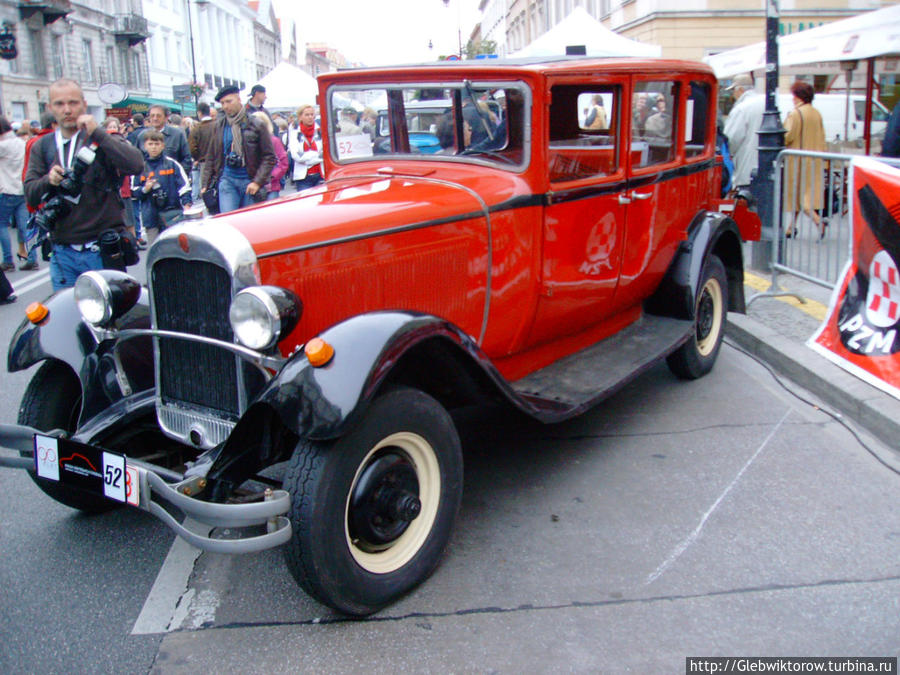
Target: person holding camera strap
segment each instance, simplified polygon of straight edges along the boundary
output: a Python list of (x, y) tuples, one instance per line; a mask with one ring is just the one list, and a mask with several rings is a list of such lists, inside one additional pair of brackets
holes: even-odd
[(214, 189), (218, 191), (218, 212), (225, 213), (266, 199), (267, 189), (276, 160), (271, 136), (259, 121), (248, 117), (241, 101), (238, 88), (232, 85), (221, 88), (216, 96), (216, 101), (221, 103), (224, 115), (217, 118), (211, 140), (202, 169), (202, 194), (208, 207), (210, 203), (206, 192)]
[(178, 222), (183, 217), (183, 208), (191, 204), (191, 186), (185, 170), (180, 163), (165, 154), (165, 136), (152, 128), (143, 135), (144, 150), (147, 156), (142, 174), (132, 176), (132, 193), (141, 205), (141, 215), (148, 241), (152, 244), (160, 233), (169, 226)]
[(50, 272), (54, 291), (73, 286), (80, 273), (104, 268), (104, 258), (101, 254), (101, 236), (108, 230), (125, 232), (124, 207), (118, 191), (124, 176), (142, 172), (143, 156), (140, 150), (121, 139), (109, 136), (88, 111), (81, 86), (73, 80), (63, 78), (51, 84), (49, 90), (49, 107), (58, 122), (57, 132), (42, 137), (31, 148), (24, 185), (26, 201), (33, 206), (46, 202), (34, 219), (49, 233), (52, 249)]

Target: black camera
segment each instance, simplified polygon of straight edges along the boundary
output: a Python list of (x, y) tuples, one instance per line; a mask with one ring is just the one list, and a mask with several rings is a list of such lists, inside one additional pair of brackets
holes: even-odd
[(233, 151), (226, 156), (225, 161), (226, 165), (231, 168), (242, 168), (244, 165), (244, 161), (242, 156)]
[(155, 206), (159, 209), (165, 208), (168, 198), (167, 192), (165, 190), (161, 185), (156, 183), (150, 191), (150, 196)]
[(60, 219), (64, 218), (71, 211), (71, 203), (63, 197), (56, 195), (45, 202), (41, 209), (33, 214), (33, 220), (35, 224), (43, 230), (49, 232), (54, 230)]
[(75, 197), (79, 195), (83, 186), (84, 177), (88, 169), (94, 161), (96, 157), (95, 151), (89, 146), (84, 146), (77, 152), (71, 168), (65, 171), (63, 178), (58, 186), (58, 190), (64, 194), (70, 196)]
[(251, 195), (251, 199), (254, 203), (258, 203), (266, 201), (268, 196), (268, 190), (266, 186), (261, 186), (255, 194)]

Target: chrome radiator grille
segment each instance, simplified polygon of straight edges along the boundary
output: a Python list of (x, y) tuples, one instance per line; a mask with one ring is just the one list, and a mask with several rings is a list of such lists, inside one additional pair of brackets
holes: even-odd
[[(158, 329), (203, 336), (233, 343), (233, 335), (228, 318), (232, 289), (232, 281), (227, 271), (218, 265), (204, 261), (169, 258), (156, 261), (151, 270), (155, 324)], [(186, 406), (210, 414), (236, 420), (240, 413), (238, 362), (234, 354), (211, 345), (176, 339), (158, 338), (159, 397), (163, 405)]]

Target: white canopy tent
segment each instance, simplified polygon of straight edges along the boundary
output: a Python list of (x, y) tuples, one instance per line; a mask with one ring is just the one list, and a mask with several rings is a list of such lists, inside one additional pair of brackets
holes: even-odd
[[(265, 87), (267, 96), (265, 107), (270, 110), (278, 110), (295, 109), (302, 104), (315, 104), (318, 93), (318, 85), (317, 80), (298, 67), (286, 62), (281, 62), (261, 79), (257, 82)], [(249, 87), (241, 92), (242, 101), (249, 98), (251, 87), (257, 83), (252, 83)]]
[(512, 58), (525, 57), (544, 57), (565, 55), (567, 46), (585, 46), (586, 56), (624, 56), (657, 57), (661, 55), (661, 47), (632, 40), (618, 34), (606, 28), (581, 7), (576, 7), (570, 14), (555, 26), (522, 49), (511, 54)]
[[(873, 93), (872, 85), (876, 58), (900, 54), (900, 5), (894, 5), (789, 35), (778, 37), (778, 56), (779, 68), (790, 69), (800, 66), (815, 69), (827, 64), (843, 63), (852, 65), (848, 74), (847, 92), (849, 117), (850, 75), (858, 62), (868, 61), (868, 73), (866, 77), (866, 111), (864, 125), (865, 149), (867, 154), (871, 147), (871, 112)], [(704, 59), (714, 70), (719, 80), (742, 73), (766, 70), (765, 42), (760, 42), (710, 56)]]
[[(900, 5), (894, 5), (778, 38), (779, 67), (839, 61), (859, 61), (889, 54), (900, 54)], [(753, 71), (766, 70), (765, 42), (759, 42), (703, 58), (714, 70), (719, 79)]]

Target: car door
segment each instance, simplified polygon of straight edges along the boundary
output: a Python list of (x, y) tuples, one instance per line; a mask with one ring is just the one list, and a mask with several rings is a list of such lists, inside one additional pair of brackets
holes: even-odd
[(625, 187), (626, 166), (624, 161), (623, 140), (628, 125), (622, 114), (628, 77), (611, 75), (578, 81), (564, 80), (549, 84), (551, 99), (545, 134), (548, 143), (546, 168), (549, 181), (549, 190), (544, 211), (540, 292), (536, 316), (529, 342), (536, 344), (584, 329), (610, 316), (622, 257), (625, 208), (622, 198)]
[(641, 303), (660, 282), (681, 240), (685, 238), (691, 215), (685, 216), (688, 200), (679, 190), (683, 188), (683, 173), (679, 169), (683, 163), (683, 154), (678, 145), (683, 118), (681, 97), (682, 83), (676, 79), (657, 75), (634, 75), (631, 93), (629, 124), (629, 151), (627, 161), (628, 187), (623, 200), (627, 202), (627, 222), (623, 236), (623, 255), (614, 307), (620, 309)]

